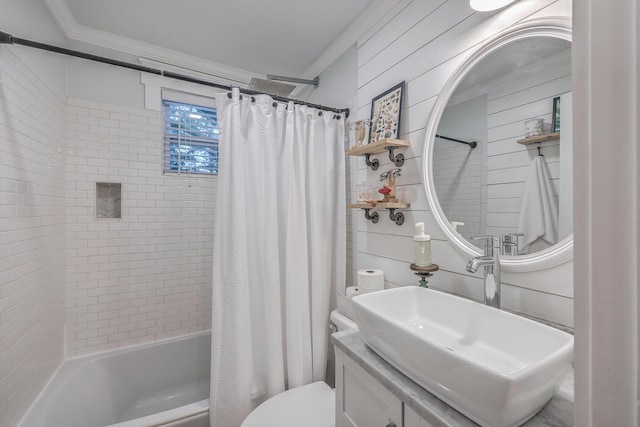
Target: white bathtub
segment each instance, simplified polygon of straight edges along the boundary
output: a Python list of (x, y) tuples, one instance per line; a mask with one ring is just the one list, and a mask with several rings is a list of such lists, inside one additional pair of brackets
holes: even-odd
[(201, 333), (185, 337), (82, 357), (65, 361), (20, 423), (19, 427), (170, 427), (208, 427), (208, 405), (210, 369), (210, 333)]

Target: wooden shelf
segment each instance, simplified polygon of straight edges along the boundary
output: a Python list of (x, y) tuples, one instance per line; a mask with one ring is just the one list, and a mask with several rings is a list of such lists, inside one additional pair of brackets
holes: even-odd
[(439, 265), (435, 264), (431, 264), (430, 266), (426, 267), (421, 267), (417, 266), (414, 262), (410, 265), (410, 269), (419, 273), (431, 273), (439, 270)]
[(389, 138), (385, 138), (377, 141), (375, 143), (362, 145), (363, 146), (354, 147), (347, 151), (347, 155), (352, 156), (359, 156), (367, 154), (377, 154), (384, 153), (387, 147), (394, 147), (401, 148), (410, 146), (410, 141), (406, 140), (402, 140)]
[(555, 132), (557, 133), (553, 133), (535, 136), (530, 137), (518, 140), (517, 139), (517, 143), (525, 145), (544, 142), (560, 138), (560, 132)]
[(395, 202), (391, 203), (378, 202), (374, 203), (366, 203), (350, 204), (346, 206), (349, 208), (364, 209), (365, 218), (375, 224), (379, 221), (380, 216), (374, 209), (389, 209), (389, 218), (397, 224), (395, 225), (403, 225), (405, 218), (403, 213), (395, 210), (400, 209), (406, 209), (410, 207), (410, 203), (401, 203)]
[(347, 208), (364, 209), (373, 209), (377, 208), (384, 209), (406, 209), (410, 208), (410, 203), (386, 203), (380, 202), (375, 204), (371, 203), (363, 203), (351, 204), (347, 205)]

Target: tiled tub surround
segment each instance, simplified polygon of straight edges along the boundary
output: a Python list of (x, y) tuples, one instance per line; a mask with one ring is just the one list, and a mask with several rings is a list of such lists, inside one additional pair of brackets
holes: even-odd
[(64, 201), (65, 195), (63, 145), (64, 99), (33, 73), (22, 55), (23, 51), (3, 46), (0, 50), (0, 218), (0, 286), (0, 427), (14, 426), (63, 359), (64, 339)]
[[(433, 425), (448, 427), (470, 427), (478, 425), (446, 404), (402, 374), (368, 347), (357, 328), (333, 334), (332, 341), (336, 348), (353, 360), (395, 396), (407, 405), (423, 418)], [(531, 419), (522, 426), (526, 427), (568, 427), (573, 426), (573, 398), (574, 394), (573, 371), (571, 371), (563, 382), (553, 398)]]
[[(211, 176), (162, 174), (162, 156), (161, 112), (129, 108), (70, 98), (68, 102), (66, 121), (66, 272), (67, 276), (66, 311), (67, 353), (69, 357), (210, 329), (213, 208), (217, 179)], [(96, 219), (96, 182), (122, 183), (122, 219)]]

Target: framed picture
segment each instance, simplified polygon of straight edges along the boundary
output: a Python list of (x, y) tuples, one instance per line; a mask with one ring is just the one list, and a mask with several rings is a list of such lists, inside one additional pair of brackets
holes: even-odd
[(372, 100), (371, 113), (371, 119), (369, 139), (369, 143), (373, 143), (381, 139), (388, 138), (393, 138), (398, 139), (400, 135), (400, 123), (402, 107), (402, 102), (404, 86), (405, 82), (403, 81), (379, 95)]
[(551, 128), (551, 132), (554, 133), (560, 132), (560, 97), (555, 97), (553, 100), (552, 124)]

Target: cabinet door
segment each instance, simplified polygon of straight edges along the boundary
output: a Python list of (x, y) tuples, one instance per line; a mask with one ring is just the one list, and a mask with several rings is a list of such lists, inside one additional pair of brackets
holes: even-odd
[(336, 348), (336, 427), (402, 427), (402, 402), (387, 390), (369, 374), (341, 351)]
[(419, 416), (416, 412), (406, 405), (403, 405), (403, 409), (404, 427), (434, 427), (433, 425), (425, 420)]

